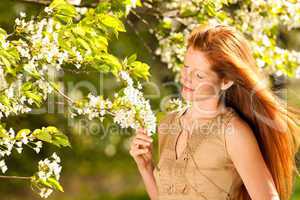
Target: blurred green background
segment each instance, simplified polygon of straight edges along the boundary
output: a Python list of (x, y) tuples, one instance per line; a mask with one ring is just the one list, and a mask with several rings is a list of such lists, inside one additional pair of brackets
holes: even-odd
[[(54, 192), (48, 199), (55, 200), (141, 200), (148, 199), (141, 177), (133, 160), (128, 153), (128, 147), (129, 139), (132, 135), (131, 130), (124, 130), (112, 125), (110, 120), (105, 120), (103, 126), (99, 121), (86, 119), (74, 120), (68, 120), (57, 103), (60, 100), (53, 97), (44, 108), (52, 111), (39, 114), (30, 114), (9, 118), (8, 125), (17, 129), (26, 128), (34, 129), (49, 125), (55, 125), (68, 135), (72, 144), (72, 149), (63, 149), (59, 150), (54, 147), (46, 145), (38, 156), (27, 148), (23, 154), (16, 153), (7, 160), (8, 170), (7, 175), (29, 176), (37, 170), (37, 162), (43, 157), (49, 156), (53, 151), (57, 151), (62, 160), (63, 167), (61, 180), (65, 193)], [(146, 97), (150, 98), (153, 111), (160, 111), (161, 102), (168, 96), (176, 97), (179, 91), (173, 82), (174, 76), (160, 60), (144, 46), (144, 41), (149, 41), (150, 49), (155, 50), (157, 42), (155, 38), (149, 33), (141, 22), (136, 19), (134, 26), (140, 36), (126, 24), (128, 32), (120, 34), (119, 40), (113, 41), (110, 51), (122, 58), (136, 52), (139, 60), (146, 62), (151, 66), (150, 71), (152, 75), (150, 81), (158, 87), (159, 91), (154, 90), (151, 84), (146, 84), (144, 89)], [(103, 79), (102, 74), (85, 72), (77, 73), (66, 71), (63, 81), (67, 84), (72, 83), (80, 89), (69, 91), (72, 95), (88, 94), (85, 84), (76, 84), (87, 81), (96, 88), (98, 93), (109, 95), (118, 84), (110, 76)], [(37, 14), (43, 7), (42, 5), (18, 1), (0, 0), (0, 26), (9, 32), (13, 30), (14, 20), (20, 11), (26, 12), (28, 16)], [(29, 200), (40, 199), (38, 195), (32, 192), (28, 182), (20, 180), (8, 180), (0, 179), (0, 200)], [(278, 91), (290, 104), (300, 107), (299, 95), (300, 91), (300, 80), (277, 80)], [(300, 36), (298, 31), (289, 35), (286, 43), (296, 49), (300, 50), (300, 45), (296, 38)], [(293, 200), (300, 199), (300, 180), (297, 176)], [(157, 139), (155, 134), (154, 153), (156, 159)], [(102, 88), (100, 92), (100, 84)]]

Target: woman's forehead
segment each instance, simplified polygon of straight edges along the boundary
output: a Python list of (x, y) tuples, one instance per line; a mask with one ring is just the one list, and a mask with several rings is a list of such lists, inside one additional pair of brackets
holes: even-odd
[(202, 52), (198, 50), (193, 50), (190, 48), (186, 51), (184, 61), (184, 65), (189, 66), (187, 67), (197, 68), (197, 69), (208, 73), (210, 70), (210, 64), (206, 57), (206, 55)]

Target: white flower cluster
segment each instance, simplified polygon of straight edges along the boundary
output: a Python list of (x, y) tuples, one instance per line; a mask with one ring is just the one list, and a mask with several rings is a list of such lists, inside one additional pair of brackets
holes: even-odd
[[(124, 109), (120, 109), (115, 112), (114, 122), (118, 123), (123, 127), (130, 127), (136, 129), (142, 126), (146, 129), (149, 135), (155, 133), (156, 129), (156, 118), (154, 114), (151, 109), (150, 102), (143, 97), (143, 93), (139, 90), (142, 86), (138, 83), (138, 90), (133, 85), (133, 81), (130, 77), (128, 73), (124, 71), (120, 71), (120, 76), (127, 84), (126, 88), (124, 88), (124, 95), (118, 98), (124, 105), (130, 105)], [(141, 126), (136, 117), (137, 117), (144, 122)]]
[[(11, 84), (8, 88), (4, 89), (0, 95), (0, 102), (5, 102), (5, 105), (4, 103), (0, 103), (0, 118), (9, 116), (12, 113), (16, 114), (19, 113), (26, 113), (31, 111), (31, 107), (30, 109), (25, 103), (24, 105), (25, 101), (31, 100), (24, 96), (20, 96), (20, 88), (21, 82), (19, 79), (18, 81), (11, 83)], [(23, 75), (19, 75), (20, 78)], [(5, 100), (9, 100), (9, 102), (7, 101)]]
[[(22, 86), (27, 81), (23, 79), (24, 75), (22, 74), (18, 74), (18, 79), (14, 82), (10, 84), (8, 88), (4, 89), (0, 95), (0, 98), (4, 98), (0, 100), (0, 102), (6, 102), (6, 104), (4, 104), (0, 103), (0, 119), (3, 117), (7, 117), (12, 114), (18, 114), (27, 113), (31, 111), (33, 109), (30, 107), (33, 103), (35, 101), (31, 98), (26, 96), (26, 95), (22, 90)], [(46, 100), (48, 94), (52, 93), (53, 89), (51, 85), (47, 82), (43, 80), (39, 79), (40, 80), (33, 81), (32, 84), (33, 87), (38, 88), (39, 95), (41, 95), (42, 96), (44, 100)], [(3, 99), (7, 99), (8, 101), (3, 100)]]
[(4, 173), (8, 170), (6, 169), (8, 169), (6, 164), (5, 161), (6, 160), (0, 160), (0, 168), (3, 174)]
[[(263, 40), (262, 38), (259, 42), (251, 42), (251, 46), (252, 48), (259, 68), (264, 68), (269, 74), (273, 74), (277, 76), (281, 76), (281, 70), (278, 69), (277, 66), (289, 66), (289, 62), (295, 63), (299, 63), (298, 68), (294, 69), (295, 73), (294, 75), (296, 78), (300, 78), (299, 74), (300, 64), (300, 52), (293, 50), (282, 49), (282, 48), (276, 46), (274, 47), (269, 44), (270, 43), (269, 38), (268, 40), (265, 36)], [(263, 43), (266, 45), (261, 45), (259, 44)], [(270, 58), (274, 58), (275, 59), (270, 59)], [(280, 67), (283, 68), (285, 67)]]
[(49, 188), (41, 188), (39, 194), (42, 198), (48, 198), (49, 196), (53, 191), (53, 189)]
[(16, 135), (15, 131), (11, 128), (7, 132), (1, 125), (0, 130), (3, 137), (0, 137), (0, 166), (2, 173), (5, 173), (8, 169), (5, 163), (4, 157), (11, 155), (12, 150), (15, 149), (18, 153), (22, 153), (23, 147), (23, 145), (26, 145), (31, 148), (37, 153), (39, 153), (41, 148), (42, 148), (42, 142), (37, 140), (34, 136), (30, 134), (28, 135), (27, 129), (26, 131), (21, 131), (20, 135)]
[(111, 110), (112, 102), (108, 99), (103, 99), (103, 96), (95, 96), (91, 94), (88, 94), (88, 102), (85, 104), (83, 108), (80, 108), (75, 106), (74, 108), (76, 112), (77, 113), (71, 112), (71, 117), (73, 117), (77, 115), (87, 115), (90, 120), (91, 120), (94, 118), (98, 118), (102, 121), (104, 120), (104, 116), (107, 112), (110, 108)]
[[(43, 160), (39, 161), (38, 166), (39, 171), (37, 173), (38, 178), (44, 181), (48, 181), (46, 180), (50, 178), (54, 178), (58, 181), (60, 179), (60, 175), (62, 168), (60, 164), (61, 160), (59, 156), (55, 153), (53, 153), (52, 156)], [(41, 187), (40, 190), (39, 195), (43, 198), (48, 198), (48, 197), (53, 191), (54, 190), (48, 187)]]
[[(49, 76), (53, 69), (60, 72), (61, 66), (65, 63), (74, 63), (77, 68), (80, 68), (83, 57), (79, 51), (74, 47), (72, 48), (72, 52), (75, 56), (71, 57), (67, 51), (60, 48), (58, 40), (58, 33), (60, 30), (62, 25), (57, 21), (52, 18), (44, 18), (39, 21), (32, 19), (29, 21), (25, 21), (26, 14), (21, 11), (20, 18), (15, 19), (16, 27), (16, 31), (23, 37), (13, 42), (6, 41), (6, 37), (0, 39), (2, 48), (15, 48), (19, 54), (25, 72), (17, 73), (16, 80), (9, 85), (9, 87), (4, 78), (0, 77), (1, 81), (0, 106), (0, 118), (9, 116), (11, 114), (20, 114), (30, 112), (33, 99), (23, 94), (21, 88), (24, 83), (31, 82), (39, 88), (39, 94), (34, 94), (43, 97), (43, 101), (47, 99), (47, 95), (53, 91), (53, 87), (46, 81), (45, 77)], [(46, 7), (45, 12), (49, 14), (53, 12), (52, 8)], [(6, 74), (0, 65), (0, 73), (5, 75)]]
[(182, 110), (184, 107), (189, 106), (192, 104), (189, 102), (183, 101), (178, 98), (172, 98), (174, 99), (170, 99), (168, 103), (169, 103), (168, 108), (168, 109), (173, 111), (176, 110)]
[(76, 11), (81, 15), (87, 14), (85, 13), (89, 10), (85, 7), (76, 7)]
[[(261, 0), (257, 0), (259, 1), (252, 2), (250, 5), (250, 12), (255, 12), (256, 15), (266, 10), (268, 10), (268, 15), (264, 16), (264, 22), (260, 23), (269, 27), (275, 24), (276, 23), (280, 23), (283, 25), (287, 26), (288, 31), (289, 30), (293, 28), (298, 28), (300, 25), (299, 26), (300, 17), (299, 12), (300, 14), (300, 2), (298, 1), (293, 1), (295, 2), (283, 0), (267, 0), (269, 1)], [(257, 19), (257, 16), (255, 16), (255, 19)], [(271, 22), (268, 25), (267, 22)], [(248, 10), (249, 12), (249, 8), (248, 6)], [(255, 23), (257, 22), (253, 22), (251, 23)]]
[(37, 172), (38, 178), (43, 179), (41, 180), (46, 180), (51, 177), (53, 177), (57, 180), (59, 180), (62, 167), (60, 165), (61, 160), (56, 153), (53, 153), (51, 157), (43, 160), (39, 161), (38, 165), (39, 171)]
[[(91, 94), (88, 95), (88, 101), (82, 107), (74, 106), (75, 113), (71, 111), (71, 117), (79, 115), (87, 115), (90, 120), (94, 118), (99, 118), (102, 122), (105, 114), (109, 114), (113, 116), (114, 123), (118, 123), (122, 128), (126, 128), (130, 127), (136, 129), (142, 126), (147, 130), (148, 130), (148, 134), (153, 134), (156, 130), (156, 118), (154, 114), (151, 109), (149, 100), (144, 99), (143, 94), (140, 90), (142, 88), (140, 83), (137, 83), (137, 89), (133, 86), (134, 82), (127, 72), (121, 70), (120, 74), (120, 78), (128, 84), (123, 88), (123, 92), (120, 96), (118, 93), (115, 93), (114, 98), (114, 102), (103, 98), (103, 96), (95, 96)], [(142, 125), (141, 126), (140, 121), (142, 121)]]
[[(43, 66), (39, 66), (39, 61), (45, 61), (49, 64), (51, 64), (55, 66), (57, 70), (60, 70), (62, 63), (68, 61), (69, 56), (66, 51), (61, 51), (59, 47), (58, 38), (58, 32), (61, 28), (61, 24), (53, 20), (53, 18), (44, 18), (40, 21), (36, 21), (32, 20), (26, 22), (25, 19), (21, 19), (17, 18), (16, 23), (20, 31), (21, 31), (27, 34), (25, 36), (28, 41), (30, 41), (31, 45), (29, 45), (23, 40), (19, 40), (20, 44), (17, 48), (21, 56), (28, 59), (28, 63), (42, 69)], [(40, 71), (41, 74), (44, 74), (44, 71)]]

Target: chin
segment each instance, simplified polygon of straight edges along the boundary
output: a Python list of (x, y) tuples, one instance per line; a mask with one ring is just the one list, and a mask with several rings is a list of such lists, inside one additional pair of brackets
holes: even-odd
[(205, 95), (199, 96), (195, 96), (191, 93), (181, 92), (181, 95), (184, 100), (187, 101), (191, 102), (202, 101), (212, 98), (212, 96), (211, 95), (203, 96)]
[(186, 101), (191, 101), (189, 102), (193, 101), (193, 95), (194, 94), (190, 93), (181, 92), (181, 94), (182, 98)]

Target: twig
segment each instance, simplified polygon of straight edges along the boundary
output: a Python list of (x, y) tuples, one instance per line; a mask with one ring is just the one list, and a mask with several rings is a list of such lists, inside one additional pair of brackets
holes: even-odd
[(16, 176), (0, 176), (0, 178), (7, 179), (18, 179), (25, 180), (29, 180), (32, 178), (30, 177)]
[(45, 78), (43, 79), (45, 80), (51, 85), (54, 90), (66, 99), (71, 103), (73, 104), (75, 102), (73, 100), (61, 91), (55, 87), (56, 86), (52, 84), (51, 81), (50, 81)]
[(17, 1), (31, 3), (35, 3), (39, 4), (48, 5), (52, 2), (51, 1), (45, 0), (10, 0), (13, 1)]
[[(50, 5), (52, 1), (50, 0), (10, 0), (12, 1), (16, 1), (28, 3), (33, 3), (45, 5)], [(95, 8), (100, 0), (99, 0), (95, 3), (87, 4), (86, 3), (77, 5), (72, 4), (73, 6), (78, 7), (84, 7)]]
[(131, 10), (131, 13), (134, 15), (145, 24), (149, 27), (147, 28), (151, 28), (150, 24), (138, 14), (135, 10)]
[(153, 54), (153, 50), (151, 48), (148, 44), (143, 38), (143, 37), (140, 36), (140, 33), (136, 30), (136, 26), (135, 28), (133, 24), (130, 20), (126, 20), (126, 22), (131, 28), (134, 32), (139, 39), (140, 37), (140, 41), (141, 39), (142, 41), (144, 45), (144, 46), (150, 54), (152, 59), (155, 60), (156, 60), (156, 58)]
[(73, 104), (74, 102), (71, 98), (66, 95), (61, 91), (56, 88), (57, 87), (52, 86), (55, 91), (61, 95), (71, 103)]

